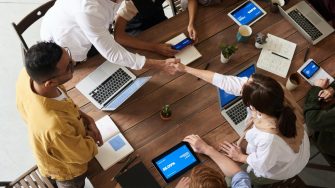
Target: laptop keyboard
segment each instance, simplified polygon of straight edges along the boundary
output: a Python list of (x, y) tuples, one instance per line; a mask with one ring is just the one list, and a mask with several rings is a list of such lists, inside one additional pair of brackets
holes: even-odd
[(322, 34), (306, 17), (302, 14), (301, 13), (299, 10), (295, 9), (289, 13), (288, 14), (305, 32), (314, 40), (320, 37)]
[(115, 72), (106, 80), (94, 90), (90, 93), (89, 94), (92, 98), (100, 104), (101, 104), (106, 101), (106, 100), (112, 96), (126, 83), (130, 80), (131, 80), (131, 76), (128, 75), (125, 71), (120, 68)]
[(236, 125), (243, 121), (247, 116), (247, 110), (245, 106), (241, 100), (239, 103), (228, 110), (226, 112), (227, 114), (232, 120)]

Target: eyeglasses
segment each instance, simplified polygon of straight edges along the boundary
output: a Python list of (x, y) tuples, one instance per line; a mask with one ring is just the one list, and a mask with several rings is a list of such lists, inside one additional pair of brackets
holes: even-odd
[(72, 59), (71, 50), (70, 52), (69, 48), (65, 47), (64, 48), (68, 54), (69, 55), (69, 59), (70, 59), (68, 64), (64, 73), (58, 74), (51, 77), (44, 81), (42, 82), (47, 82), (45, 81), (49, 80), (59, 77), (63, 76), (69, 73), (70, 71), (72, 74), (74, 67), (74, 61)]

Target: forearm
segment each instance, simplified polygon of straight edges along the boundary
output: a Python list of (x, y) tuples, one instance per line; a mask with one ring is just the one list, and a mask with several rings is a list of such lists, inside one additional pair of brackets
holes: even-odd
[(212, 83), (214, 75), (214, 72), (206, 70), (197, 69), (190, 67), (186, 66), (185, 68), (185, 72), (186, 72), (192, 75), (202, 79), (203, 80), (209, 83)]
[(219, 167), (224, 174), (229, 177), (231, 177), (235, 174), (241, 171), (241, 168), (233, 161), (223, 154), (220, 153), (212, 147), (209, 147), (205, 154), (209, 156)]
[(115, 32), (114, 36), (116, 41), (120, 44), (124, 46), (136, 49), (149, 51), (154, 52), (155, 52), (155, 45), (157, 45), (157, 44), (144, 41), (137, 38), (129, 35), (123, 31), (120, 31), (124, 33), (122, 33), (121, 34), (119, 30), (119, 32)]
[(198, 3), (197, 5), (197, 0), (189, 0), (188, 3), (188, 9), (189, 21), (188, 26), (193, 26), (194, 28), (194, 23), (196, 15), (197, 9)]
[(163, 60), (149, 59), (147, 58), (143, 67), (143, 68), (150, 69), (161, 69), (165, 61)]

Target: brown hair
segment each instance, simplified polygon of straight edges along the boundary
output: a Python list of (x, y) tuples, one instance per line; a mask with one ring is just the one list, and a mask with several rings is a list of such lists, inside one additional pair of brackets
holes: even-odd
[(243, 87), (242, 94), (242, 98), (245, 105), (248, 106), (252, 105), (256, 110), (267, 115), (277, 118), (277, 126), (281, 134), (286, 137), (290, 138), (295, 137), (297, 133), (296, 126), (296, 116), (292, 108), (284, 105), (284, 92), (282, 87), (277, 81), (270, 77), (265, 76), (260, 74), (254, 74), (251, 78), (252, 80), (247, 82)]
[(198, 165), (192, 170), (191, 175), (191, 181), (189, 185), (189, 188), (226, 188), (227, 186), (225, 181), (224, 176), (217, 171), (213, 169), (203, 165)]

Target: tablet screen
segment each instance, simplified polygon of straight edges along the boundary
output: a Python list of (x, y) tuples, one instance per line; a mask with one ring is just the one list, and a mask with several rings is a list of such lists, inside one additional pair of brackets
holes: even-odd
[(308, 79), (312, 77), (319, 69), (320, 68), (316, 63), (316, 62), (312, 60), (301, 72), (301, 74), (307, 78)]
[(230, 13), (229, 13), (231, 17), (232, 17), (234, 21), (239, 23), (239, 25), (250, 25), (255, 21), (261, 17), (265, 15), (265, 11), (260, 8), (255, 2), (251, 1), (248, 1), (246, 2), (234, 10)]
[(184, 142), (181, 142), (161, 155), (152, 160), (153, 163), (166, 182), (170, 182), (178, 177), (196, 165), (200, 163), (199, 159), (197, 157), (188, 143)]

